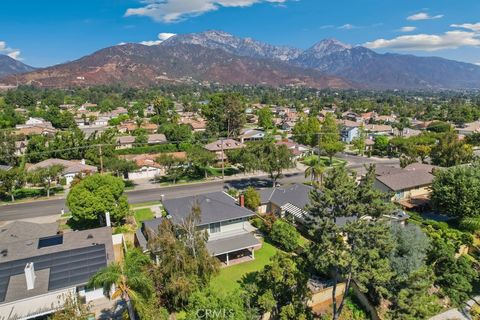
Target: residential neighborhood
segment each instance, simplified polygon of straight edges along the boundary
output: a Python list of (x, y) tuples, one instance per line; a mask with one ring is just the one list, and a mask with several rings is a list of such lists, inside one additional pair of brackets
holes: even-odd
[(0, 320), (480, 320), (480, 1), (290, 0), (194, 0), (10, 1), (0, 1), (0, 279)]

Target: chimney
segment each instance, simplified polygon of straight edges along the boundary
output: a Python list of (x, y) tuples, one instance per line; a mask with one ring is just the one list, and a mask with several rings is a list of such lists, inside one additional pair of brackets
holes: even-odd
[(35, 288), (34, 287), (36, 277), (34, 267), (34, 263), (32, 262), (26, 264), (24, 271), (26, 279), (27, 290), (31, 290)]
[(111, 213), (107, 212), (105, 214), (106, 225), (107, 227), (111, 227), (111, 223), (110, 214)]
[(244, 201), (245, 203), (244, 194), (240, 194), (239, 199), (239, 205), (242, 207), (244, 207)]
[(163, 204), (164, 200), (165, 195), (163, 194), (159, 195), (161, 196), (161, 201)]
[(81, 159), (81, 164), (83, 165), (87, 164), (85, 162), (85, 159)]

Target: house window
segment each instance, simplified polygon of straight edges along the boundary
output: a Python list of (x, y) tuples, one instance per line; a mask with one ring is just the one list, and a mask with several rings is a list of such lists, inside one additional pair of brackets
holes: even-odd
[(217, 233), (221, 231), (220, 228), (221, 224), (219, 223), (212, 223), (209, 225), (210, 231), (210, 233)]

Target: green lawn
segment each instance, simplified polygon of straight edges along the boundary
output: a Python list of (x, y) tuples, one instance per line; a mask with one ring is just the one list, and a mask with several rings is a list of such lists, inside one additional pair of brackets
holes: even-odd
[(255, 260), (224, 268), (221, 269), (219, 275), (213, 278), (210, 284), (211, 284), (212, 289), (222, 291), (232, 291), (240, 287), (239, 282), (245, 274), (256, 271), (262, 270), (264, 266), (268, 264), (270, 259), (280, 250), (267, 242), (263, 242), (262, 248), (255, 252)]
[(145, 208), (141, 209), (135, 210), (134, 217), (135, 215), (135, 219), (138, 225), (140, 225), (142, 221), (153, 219), (154, 217), (154, 215), (151, 209), (149, 208)]
[[(342, 159), (333, 157), (332, 161), (333, 163), (332, 167), (333, 166), (338, 166), (342, 165), (346, 163), (346, 161)], [(302, 160), (302, 163), (306, 165), (313, 159), (317, 159), (319, 157), (316, 155), (311, 155)], [(330, 167), (330, 161), (329, 157), (321, 156), (320, 159), (323, 164), (328, 167), (329, 165)]]

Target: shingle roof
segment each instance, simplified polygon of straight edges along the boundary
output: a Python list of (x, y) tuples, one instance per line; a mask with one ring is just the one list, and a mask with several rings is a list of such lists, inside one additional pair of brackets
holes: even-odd
[(222, 141), (223, 141), (223, 150), (226, 150), (237, 149), (245, 147), (245, 145), (235, 140), (231, 139), (224, 139), (224, 140), (218, 140), (209, 144), (205, 145), (204, 148), (210, 151), (221, 151), (222, 149)]
[(215, 256), (243, 249), (259, 246), (261, 245), (260, 241), (250, 232), (236, 235), (229, 237), (209, 241), (206, 245), (208, 250), (210, 254)]
[(288, 203), (295, 205), (298, 208), (303, 210), (307, 205), (310, 201), (310, 193), (313, 189), (312, 187), (301, 184), (295, 184), (287, 188), (272, 188), (260, 190), (261, 202), (266, 203), (271, 202), (280, 207), (281, 207)]
[(63, 174), (73, 173), (77, 173), (89, 171), (90, 172), (97, 172), (97, 167), (80, 163), (80, 162), (66, 160), (53, 158), (52, 159), (48, 159), (28, 167), (27, 171), (31, 171), (35, 170), (39, 168), (46, 168), (55, 165), (60, 165), (64, 167)]
[(392, 174), (377, 176), (377, 180), (384, 184), (386, 186), (393, 191), (397, 191), (419, 187), (427, 186), (431, 184), (434, 178), (433, 174), (423, 171), (412, 171), (404, 170), (403, 172)]
[(174, 199), (163, 200), (164, 208), (169, 215), (172, 216), (174, 223), (181, 223), (191, 212), (192, 208), (196, 203), (200, 207), (201, 213), (201, 219), (199, 226), (233, 219), (254, 216), (253, 212), (236, 204), (235, 199), (223, 192), (214, 192), (216, 193), (211, 193)]

